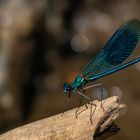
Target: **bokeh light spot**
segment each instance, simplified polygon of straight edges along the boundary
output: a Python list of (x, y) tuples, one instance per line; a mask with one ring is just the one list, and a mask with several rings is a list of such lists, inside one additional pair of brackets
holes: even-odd
[(103, 87), (100, 87), (93, 89), (93, 92), (92, 97), (98, 100), (103, 100), (107, 98), (108, 94), (107, 90)]
[(79, 52), (83, 52), (87, 50), (89, 46), (89, 41), (87, 37), (85, 35), (81, 34), (78, 34), (74, 36), (71, 41), (71, 46), (74, 51)]
[(8, 109), (12, 107), (14, 103), (13, 98), (10, 93), (6, 92), (8, 93), (4, 93), (0, 95), (0, 103), (3, 108)]
[(119, 87), (115, 86), (111, 87), (111, 95), (116, 96), (118, 96), (121, 100), (122, 96), (122, 91)]

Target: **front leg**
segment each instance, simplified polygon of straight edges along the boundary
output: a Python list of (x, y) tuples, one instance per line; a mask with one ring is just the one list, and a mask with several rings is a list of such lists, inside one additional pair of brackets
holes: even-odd
[(86, 90), (92, 88), (100, 86), (102, 86), (102, 83), (100, 83), (92, 85), (82, 88), (82, 90)]
[(104, 98), (104, 94), (103, 85), (102, 83), (98, 83), (98, 84), (91, 85), (83, 88), (82, 90), (84, 91), (88, 89), (93, 88), (100, 86), (101, 86), (101, 91), (100, 89), (101, 92), (100, 93), (101, 107), (104, 111), (103, 104), (105, 103), (102, 102)]
[[(89, 102), (87, 103), (90, 104), (91, 108), (90, 106), (90, 121), (92, 125), (93, 123), (92, 122), (92, 118), (96, 109), (97, 105), (93, 103), (92, 102), (91, 98), (89, 98), (89, 97), (84, 94), (86, 93), (81, 93), (81, 91), (77, 90), (77, 93), (81, 95), (83, 99), (84, 96)], [(92, 107), (92, 106), (95, 106), (94, 111)], [(87, 106), (86, 104), (86, 108), (89, 108)]]
[[(85, 109), (79, 112), (79, 110), (83, 102), (83, 98), (85, 97), (81, 96), (80, 97), (80, 101), (77, 109), (75, 113), (77, 119), (78, 117), (78, 115), (84, 111), (85, 111)], [(88, 107), (85, 103), (86, 110)], [(84, 94), (84, 90), (83, 93), (81, 94)]]

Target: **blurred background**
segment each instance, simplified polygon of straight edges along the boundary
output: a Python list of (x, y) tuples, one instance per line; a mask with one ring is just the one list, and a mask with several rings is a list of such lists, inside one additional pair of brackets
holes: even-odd
[[(72, 82), (76, 75), (81, 72), (86, 63), (103, 47), (107, 41), (122, 23), (132, 18), (140, 19), (140, 0), (79, 0), (4, 0), (0, 0), (0, 134), (21, 125), (46, 117), (56, 114), (77, 106), (79, 102), (78, 97), (73, 95), (71, 99), (62, 92), (63, 82)], [(126, 104), (127, 108), (126, 112), (118, 119), (117, 124), (121, 130), (114, 136), (109, 139), (112, 140), (122, 139), (133, 140), (131, 139), (140, 140), (140, 90), (139, 86), (140, 78), (140, 63), (139, 63), (109, 76), (100, 79), (89, 84), (103, 83), (108, 98), (109, 96), (117, 95), (121, 98), (121, 102)], [(131, 58), (132, 59), (140, 55), (140, 44), (133, 54)], [(98, 99), (98, 89), (92, 89), (95, 99)]]

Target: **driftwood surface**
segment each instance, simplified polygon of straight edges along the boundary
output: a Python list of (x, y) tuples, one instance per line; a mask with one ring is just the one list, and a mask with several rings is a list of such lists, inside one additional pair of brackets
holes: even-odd
[(93, 101), (93, 103), (97, 105), (96, 109), (92, 118), (92, 123), (94, 124), (91, 124), (90, 117), (90, 105), (88, 105), (88, 109), (85, 109), (85, 105), (81, 106), (80, 110), (85, 110), (77, 116), (79, 117), (77, 119), (75, 115), (76, 108), (73, 109), (65, 112), (64, 113), (63, 115), (61, 114), (56, 115), (37, 121), (17, 128), (9, 131), (5, 133), (0, 136), (0, 140), (93, 140), (94, 138), (95, 133), (101, 133), (113, 124), (115, 120), (119, 117), (121, 111), (125, 109), (125, 105), (121, 104), (118, 103), (118, 97), (114, 96), (105, 100), (104, 105), (103, 103), (103, 108), (101, 108), (101, 102), (99, 101)]

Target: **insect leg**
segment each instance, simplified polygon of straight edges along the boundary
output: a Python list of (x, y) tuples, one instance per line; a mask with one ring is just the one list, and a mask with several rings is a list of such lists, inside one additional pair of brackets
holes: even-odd
[(84, 97), (88, 100), (91, 101), (91, 99), (80, 91), (78, 90), (76, 90), (78, 94), (79, 94)]
[(100, 94), (101, 108), (104, 110), (103, 106), (104, 102), (103, 104), (104, 95), (103, 84), (101, 83), (97, 84), (96, 84), (89, 86), (88, 86), (82, 89), (83, 90), (85, 90), (91, 88), (98, 87), (96, 86), (101, 86), (101, 89), (100, 92), (101, 90)]
[[(93, 103), (89, 102), (91, 103), (89, 103), (91, 107), (90, 110), (90, 121), (92, 125), (93, 123), (92, 122), (92, 118), (96, 109), (97, 105)], [(94, 111), (92, 108), (94, 105)], [(93, 110), (93, 111), (92, 112), (92, 110)]]
[(83, 88), (82, 90), (90, 89), (91, 88), (99, 86), (102, 86), (102, 83), (97, 83), (99, 84), (96, 84), (89, 86)]
[[(103, 87), (101, 87), (101, 88), (100, 92), (101, 90), (100, 95), (101, 107), (103, 110), (104, 111), (105, 111), (103, 106), (104, 102), (105, 104), (106, 96), (103, 95), (105, 95)], [(105, 99), (104, 101), (103, 103), (103, 99)]]
[[(78, 117), (78, 115), (84, 111), (86, 110), (84, 110), (83, 110), (79, 112), (79, 110), (82, 104), (83, 100), (83, 97), (85, 96), (81, 96), (80, 99), (80, 101), (77, 109), (75, 113), (77, 119)], [(86, 109), (88, 108), (87, 104), (85, 104)], [(85, 94), (85, 92), (84, 90), (82, 94)]]
[[(90, 121), (92, 125), (92, 117), (93, 117), (95, 111), (97, 106), (96, 104), (92, 103), (91, 101), (92, 101), (91, 98), (90, 98), (84, 94), (80, 92), (78, 89), (77, 92), (78, 94), (82, 95), (84, 97), (90, 102), (88, 104), (90, 104), (91, 108), (90, 108)], [(92, 109), (92, 106), (95, 106), (94, 110)], [(87, 105), (86, 105), (86, 108), (87, 108)], [(93, 110), (93, 111), (92, 110)]]

